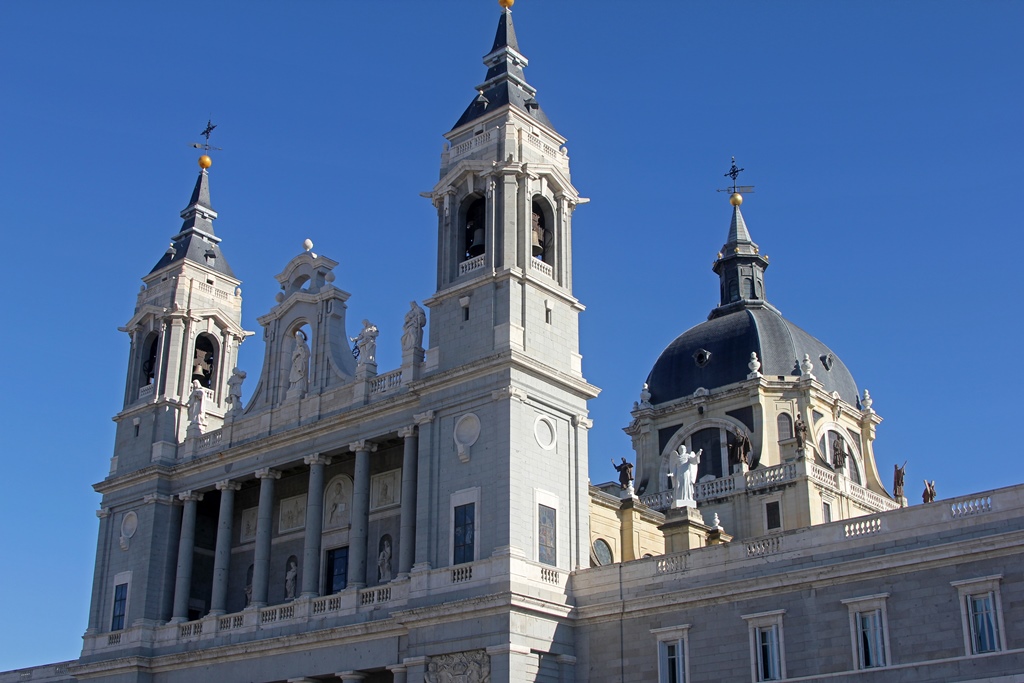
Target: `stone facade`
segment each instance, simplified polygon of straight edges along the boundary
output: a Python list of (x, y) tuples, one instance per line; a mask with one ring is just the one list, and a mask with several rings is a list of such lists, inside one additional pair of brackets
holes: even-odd
[[(572, 215), (585, 200), (571, 184), (568, 153), (524, 76), (509, 10), (502, 13), (484, 84), (448, 138), (438, 183), (427, 195), (438, 214), (437, 290), (424, 304), (430, 315), (425, 349), (414, 302), (400, 368), (377, 368), (374, 324), (347, 325), (347, 293), (336, 283), (335, 262), (306, 244), (280, 271), (278, 304), (259, 318), (266, 354), (248, 404), (242, 406), (236, 347), (253, 333), (241, 329), (241, 293), (214, 232), (206, 158), (173, 245), (147, 276), (126, 332), (131, 339), (126, 389), (109, 476), (95, 488), (102, 495), (91, 611), (79, 660), (0, 674), (0, 682), (37, 681), (282, 683), (303, 681), (444, 682), (844, 679), (930, 681), (1008, 681), (1024, 669), (1022, 545), (1024, 486), (906, 509), (887, 494), (875, 471), (871, 445), (879, 419), (867, 402), (838, 392), (811, 370), (766, 376), (753, 367), (739, 379), (668, 398), (644, 392), (628, 427), (637, 451), (637, 491), (588, 486), (587, 402), (599, 391), (584, 379), (572, 282)], [(697, 507), (668, 509), (665, 456), (681, 445), (715, 444), (696, 489)], [(736, 204), (731, 234), (745, 239), (741, 267), (755, 267), (760, 297), (766, 263), (750, 240)], [(749, 437), (754, 460), (730, 462), (730, 433)], [(832, 432), (849, 436), (849, 462), (830, 459)], [(804, 447), (783, 427), (783, 413), (810, 426)], [(723, 299), (730, 289), (727, 258), (722, 260)]]

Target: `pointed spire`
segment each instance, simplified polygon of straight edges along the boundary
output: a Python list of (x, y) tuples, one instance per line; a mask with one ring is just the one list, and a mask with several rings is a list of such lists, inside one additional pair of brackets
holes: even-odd
[(171, 238), (171, 244), (151, 273), (184, 259), (198, 263), (230, 277), (234, 276), (219, 247), (220, 238), (214, 234), (213, 221), (218, 217), (211, 205), (208, 170), (212, 164), (210, 157), (205, 154), (199, 158), (200, 172), (189, 200), (188, 206), (179, 213), (183, 221), (180, 231)]
[(766, 303), (764, 289), (764, 272), (768, 266), (768, 259), (760, 255), (758, 245), (753, 242), (740, 208), (744, 197), (739, 193), (734, 191), (729, 200), (733, 208), (727, 240), (718, 255), (713, 267), (714, 272), (719, 275), (721, 283), (720, 305), (711, 313), (712, 317), (727, 312), (721, 309), (727, 307), (730, 312), (734, 306), (745, 306), (752, 302)]
[(513, 3), (508, 0), (501, 0), (502, 10), (491, 51), (482, 59), (488, 68), (485, 81), (476, 87), (478, 95), (464, 112), (453, 128), (459, 128), (505, 105), (511, 105), (525, 112), (544, 125), (552, 127), (550, 122), (540, 107), (535, 97), (537, 90), (526, 81), (524, 70), (529, 61), (520, 51), (510, 8)]

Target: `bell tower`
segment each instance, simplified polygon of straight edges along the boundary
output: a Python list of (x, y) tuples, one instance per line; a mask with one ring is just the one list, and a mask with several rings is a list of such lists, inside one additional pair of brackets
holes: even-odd
[(250, 334), (241, 328), (241, 293), (239, 282), (224, 257), (212, 223), (218, 216), (211, 206), (209, 180), (210, 157), (204, 153), (199, 160), (200, 171), (187, 206), (181, 213), (183, 224), (158, 262), (143, 280), (132, 319), (121, 329), (129, 335), (131, 342), (123, 410), (114, 418), (119, 426), (112, 472), (124, 473), (157, 462), (170, 463), (183, 456), (177, 451), (188, 435), (194, 437), (222, 426), (228, 409), (228, 383), (236, 362), (239, 343)]
[(572, 213), (578, 205), (587, 202), (571, 184), (566, 140), (557, 132), (537, 100), (537, 90), (526, 81), (524, 70), (529, 61), (520, 51), (508, 2), (503, 5), (493, 45), (483, 60), (487, 70), (485, 80), (476, 87), (477, 94), (446, 136), (438, 184), (427, 194), (438, 210), (437, 293), (427, 302), (432, 312), (431, 341), (426, 368), (445, 370), (491, 354), (511, 350), (523, 352), (559, 371), (580, 376), (581, 366), (577, 340), (577, 314), (584, 309), (572, 295)]

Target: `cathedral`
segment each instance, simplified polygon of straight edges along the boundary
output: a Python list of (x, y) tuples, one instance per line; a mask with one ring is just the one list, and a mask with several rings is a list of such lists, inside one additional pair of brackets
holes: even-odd
[[(573, 294), (573, 216), (586, 201), (573, 184), (565, 143), (528, 82), (508, 0), (500, 0), (497, 29), (477, 92), (449, 132), (437, 182), (427, 196), (437, 214), (436, 290), (427, 300), (410, 302), (402, 330), (400, 367), (377, 367), (375, 324), (346, 320), (348, 293), (336, 285), (335, 260), (306, 247), (281, 265), (276, 305), (257, 318), (261, 331), (243, 329), (239, 280), (228, 262), (232, 247), (218, 237), (209, 180), (214, 161), (205, 153), (179, 229), (145, 276), (131, 317), (121, 329), (130, 339), (124, 394), (108, 476), (95, 487), (102, 497), (89, 619), (79, 659), (0, 674), (0, 682), (224, 683), (689, 681), (1021, 681), (1024, 670), (1024, 485), (908, 507), (898, 469), (888, 490), (876, 466), (873, 445), (881, 419), (849, 369), (824, 343), (788, 320), (768, 298), (769, 263), (747, 224), (735, 164), (729, 204), (722, 207), (722, 245), (712, 269), (719, 279), (719, 301), (706, 320), (683, 332), (659, 355), (625, 424), (636, 454), (616, 465), (620, 481), (592, 486), (588, 478), (588, 403), (600, 390), (587, 381), (579, 348), (578, 318), (585, 308)], [(237, 367), (241, 343), (264, 345), (262, 368)]]

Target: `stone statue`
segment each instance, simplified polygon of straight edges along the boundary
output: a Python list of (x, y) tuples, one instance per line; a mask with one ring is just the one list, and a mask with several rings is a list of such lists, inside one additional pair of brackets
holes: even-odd
[(849, 454), (846, 450), (845, 441), (841, 435), (837, 435), (832, 445), (832, 465), (836, 468), (846, 468), (846, 461)]
[(749, 467), (750, 463), (749, 456), (752, 449), (752, 445), (750, 440), (742, 430), (737, 427), (734, 430), (734, 439), (728, 444), (729, 462), (730, 466), (738, 464), (745, 465)]
[(230, 407), (230, 415), (236, 415), (241, 413), (243, 407), (241, 395), (241, 390), (242, 384), (246, 377), (246, 372), (236, 367), (233, 369), (232, 374), (227, 383), (228, 389), (228, 395), (226, 400)]
[(308, 387), (308, 382), (307, 378), (309, 367), (310, 350), (306, 342), (306, 337), (302, 330), (296, 330), (294, 334), (295, 346), (292, 356), (289, 377), (290, 386), (288, 392), (289, 397), (304, 396)]
[(193, 380), (192, 385), (192, 390), (190, 394), (188, 413), (190, 423), (189, 428), (190, 431), (197, 430), (200, 434), (207, 425), (205, 400), (206, 402), (206, 395), (205, 391), (198, 380)]
[(894, 464), (894, 471), (893, 490), (894, 496), (899, 502), (904, 496), (904, 488), (906, 461), (902, 467), (901, 467)]
[(291, 600), (295, 598), (295, 591), (298, 571), (297, 570), (297, 562), (294, 558), (290, 558), (288, 564), (285, 577), (285, 598)]
[(362, 365), (375, 363), (376, 343), (376, 339), (379, 333), (378, 328), (367, 320), (362, 320), (363, 328), (357, 336), (349, 339), (356, 344), (358, 351), (358, 364)]
[(934, 502), (936, 495), (935, 481), (933, 479), (930, 483), (927, 479), (924, 480), (925, 488), (922, 496), (924, 504)]
[(406, 313), (403, 326), (403, 334), (401, 340), (402, 348), (403, 352), (409, 351), (422, 348), (423, 336), (423, 329), (427, 321), (424, 310), (418, 305), (416, 301), (410, 301), (410, 310)]
[(806, 442), (806, 437), (808, 432), (808, 428), (799, 415), (796, 418), (794, 426), (794, 430), (797, 448), (800, 450), (804, 449)]
[(680, 445), (674, 453), (670, 461), (670, 465), (673, 487), (673, 497), (672, 508), (687, 507), (696, 507), (695, 494), (695, 487), (702, 449), (695, 452), (688, 452), (685, 443)]
[(378, 556), (377, 562), (378, 568), (378, 581), (383, 584), (392, 580), (392, 545), (390, 537), (386, 536), (382, 539), (381, 546), (381, 550)]
[(615, 464), (613, 459), (611, 462), (619, 475), (619, 481), (621, 489), (628, 489), (631, 485), (634, 479), (633, 473), (634, 469), (634, 465), (627, 461), (625, 457), (622, 457), (622, 464)]

